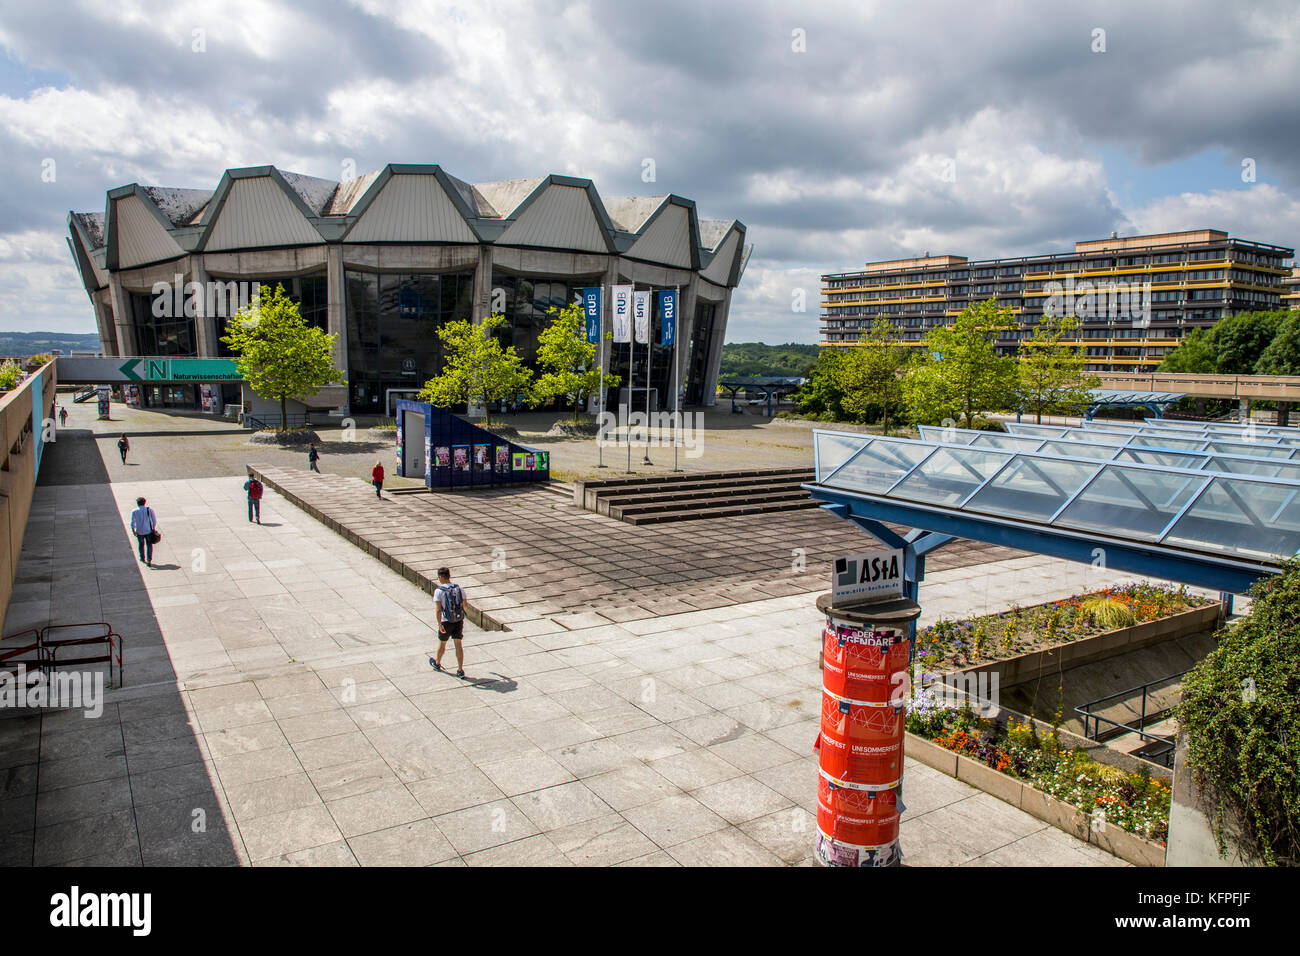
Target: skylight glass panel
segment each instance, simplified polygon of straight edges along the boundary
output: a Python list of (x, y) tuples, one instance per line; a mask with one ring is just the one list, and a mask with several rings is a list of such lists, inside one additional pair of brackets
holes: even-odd
[(826, 481), (828, 485), (871, 494), (879, 494), (888, 490), (898, 479), (935, 450), (935, 446), (919, 442), (903, 441), (888, 441), (876, 439), (847, 462)]
[(1130, 466), (1111, 465), (1107, 467), (1074, 498), (1054, 521), (1054, 525), (1155, 540), (1174, 517), (1206, 482), (1206, 475), (1158, 471)]
[(1288, 558), (1300, 551), (1300, 485), (1286, 484), (1217, 477), (1163, 538), (1163, 543), (1244, 556), (1264, 558)]
[(963, 508), (1046, 522), (1068, 498), (1080, 489), (1097, 469), (1095, 463), (1058, 460), (1019, 455), (982, 489), (966, 502)]
[(814, 434), (817, 453), (817, 480), (822, 481), (872, 439), (868, 436), (858, 437), (832, 433), (818, 432)]
[(972, 449), (940, 449), (890, 491), (890, 497), (900, 497), (933, 504), (957, 505), (1012, 458), (1010, 454), (993, 451), (984, 451)]

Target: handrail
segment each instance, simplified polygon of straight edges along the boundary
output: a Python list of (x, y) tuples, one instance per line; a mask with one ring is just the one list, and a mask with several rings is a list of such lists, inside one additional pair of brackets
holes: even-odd
[[(1157, 752), (1149, 754), (1150, 759), (1163, 758), (1174, 751), (1175, 741), (1171, 738), (1151, 733), (1145, 729), (1149, 717), (1165, 713), (1168, 709), (1156, 711), (1149, 715), (1147, 709), (1150, 688), (1158, 684), (1181, 679), (1188, 671), (1175, 673), (1088, 702), (1073, 709), (1084, 717), (1084, 737), (1093, 740), (1100, 740), (1102, 721), (1112, 727), (1136, 734), (1143, 740), (1163, 745)], [(1138, 727), (1092, 712), (1097, 705), (1119, 698), (1126, 698), (1139, 692), (1142, 696)]]

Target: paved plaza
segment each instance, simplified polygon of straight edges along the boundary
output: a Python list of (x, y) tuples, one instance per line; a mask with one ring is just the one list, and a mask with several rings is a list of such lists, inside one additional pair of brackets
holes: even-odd
[[(7, 864), (810, 865), (815, 824), (818, 617), (809, 592), (593, 626), (541, 617), (512, 621), (510, 632), (467, 628), (467, 680), (432, 671), (427, 658), (436, 645), (430, 596), (271, 491), (264, 502), (260, 527), (247, 521), (240, 479), (42, 485), (37, 492), (6, 632), (49, 621), (109, 620), (126, 638), (126, 687), (108, 692), (103, 716), (89, 720), (77, 712), (32, 713), (0, 719), (2, 859)], [(902, 842), (910, 865), (1117, 865), (1119, 861), (981, 792), (908, 760)], [(934, 612), (961, 595), (1007, 603), (1094, 585), (1089, 570), (1036, 557), (932, 572), (922, 600)], [(140, 564), (126, 530), (127, 514), (141, 493), (156, 508), (163, 537), (151, 569)], [(358, 511), (374, 496), (357, 480)]]

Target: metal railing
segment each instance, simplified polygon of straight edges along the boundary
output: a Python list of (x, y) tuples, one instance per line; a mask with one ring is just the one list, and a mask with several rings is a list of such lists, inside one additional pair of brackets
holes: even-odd
[[(279, 429), (281, 419), (279, 415), (256, 416), (245, 414), (243, 418), (243, 427), (255, 430)], [(307, 413), (285, 415), (286, 427), (290, 428), (305, 427), (310, 427), (311, 423), (308, 414)]]
[[(1171, 767), (1175, 742), (1172, 738), (1150, 733), (1145, 729), (1148, 723), (1163, 718), (1169, 712), (1170, 707), (1162, 707), (1148, 712), (1151, 689), (1159, 685), (1180, 681), (1187, 671), (1152, 680), (1140, 685), (1093, 700), (1073, 709), (1084, 718), (1084, 737), (1093, 740), (1100, 740), (1103, 734), (1102, 723), (1109, 725), (1107, 735), (1125, 732), (1133, 733), (1153, 745), (1138, 751), (1136, 755)], [(1098, 706), (1119, 699), (1129, 700), (1138, 694), (1142, 695), (1136, 727), (1094, 712)]]
[[(114, 664), (117, 671), (117, 687), (124, 686), (123, 639), (107, 622), (90, 622), (79, 624), (49, 625), (38, 630), (33, 628), (5, 637), (4, 641), (8, 646), (0, 655), (0, 671), (6, 671), (17, 676), (20, 670), (56, 670), (76, 665), (107, 663), (109, 668), (109, 685), (113, 684)], [(26, 639), (26, 643), (16, 646), (9, 644), (15, 639)], [(66, 654), (80, 655), (70, 657)]]

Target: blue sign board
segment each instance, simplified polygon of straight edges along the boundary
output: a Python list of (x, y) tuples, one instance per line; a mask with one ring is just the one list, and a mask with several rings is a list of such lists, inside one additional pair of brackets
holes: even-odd
[(676, 337), (678, 291), (674, 290), (662, 290), (658, 291), (660, 313), (661, 331), (661, 346), (674, 346)]
[(600, 342), (601, 320), (602, 288), (598, 287), (585, 288), (582, 293), (582, 299), (587, 330), (587, 342), (596, 343)]

